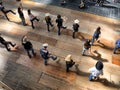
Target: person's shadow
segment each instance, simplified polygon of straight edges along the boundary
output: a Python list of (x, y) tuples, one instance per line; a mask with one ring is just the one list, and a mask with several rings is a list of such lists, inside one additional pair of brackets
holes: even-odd
[(85, 55), (85, 56), (93, 58), (95, 60), (99, 60), (103, 62), (108, 62), (108, 60), (103, 58), (102, 58), (100, 53), (97, 52), (99, 51), (94, 50), (96, 51), (92, 51), (97, 55), (91, 54), (93, 55)]
[(101, 42), (99, 41), (98, 40), (98, 44), (93, 44), (93, 46), (98, 46), (105, 49), (109, 50), (113, 50), (113, 48), (108, 46), (107, 46)]
[[(120, 89), (120, 85), (118, 85), (113, 82), (108, 81), (106, 78), (100, 78), (97, 80), (91, 81), (94, 82), (99, 82), (103, 84), (104, 86), (113, 87), (119, 90)], [(87, 77), (86, 76), (88, 77), (90, 73), (85, 72), (81, 71), (80, 72), (79, 65), (80, 64), (76, 64), (75, 67), (77, 76), (78, 75)]]
[(79, 64), (76, 64), (75, 67), (77, 76), (78, 75), (85, 76), (89, 76), (89, 73), (84, 72), (79, 70), (79, 66), (78, 68)]

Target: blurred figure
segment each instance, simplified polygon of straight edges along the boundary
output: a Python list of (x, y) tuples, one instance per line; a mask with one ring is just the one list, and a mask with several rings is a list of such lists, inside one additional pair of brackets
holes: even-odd
[(51, 22), (51, 18), (49, 13), (46, 13), (45, 15), (45, 19), (47, 26), (48, 32), (50, 32), (49, 28), (51, 27), (49, 26), (53, 27), (53, 24)]
[(4, 7), (2, 2), (0, 2), (0, 9), (7, 19), (9, 21), (10, 21), (7, 15), (9, 12), (14, 13), (12, 14), (16, 14), (14, 11), (5, 9), (5, 7)]
[(69, 68), (71, 68), (75, 63), (73, 60), (71, 55), (67, 55), (65, 58), (66, 64), (66, 72), (69, 72)]
[(75, 21), (74, 19), (73, 29), (73, 33), (72, 37), (75, 38), (75, 33), (78, 32), (79, 26), (79, 20), (77, 18)]
[(12, 45), (10, 46), (15, 47), (17, 45), (12, 43), (13, 42), (7, 41), (1, 36), (1, 32), (0, 34), (0, 43), (4, 45), (7, 50), (7, 51), (11, 51), (11, 49), (9, 45)]
[(63, 6), (65, 6), (67, 4), (65, 0), (61, 0), (61, 3), (59, 3)]
[(47, 65), (47, 61), (50, 57), (52, 60), (56, 60), (58, 58), (54, 55), (53, 55), (50, 53), (49, 52), (47, 49), (48, 45), (47, 43), (44, 43), (43, 46), (44, 47), (40, 49), (40, 52), (42, 59), (43, 57), (44, 65)]
[(23, 25), (25, 26), (26, 24), (23, 12), (23, 9), (20, 7), (18, 7), (18, 13)]
[(90, 74), (89, 77), (89, 81), (96, 80), (98, 80), (100, 75), (103, 75), (103, 66), (104, 66), (102, 62), (100, 61), (98, 61), (95, 66), (95, 67), (90, 68), (89, 70)]
[(88, 50), (90, 50), (89, 52), (91, 52), (91, 44), (89, 43), (92, 42), (88, 39), (89, 40), (86, 40), (83, 46), (82, 55), (83, 57), (85, 55), (85, 51)]
[(34, 20), (38, 21), (39, 23), (39, 19), (35, 16), (32, 14), (30, 9), (28, 9), (28, 15), (31, 22), (31, 25), (33, 29), (35, 28), (34, 25)]
[(115, 44), (115, 47), (113, 53), (116, 54), (116, 51), (119, 50), (120, 50), (120, 39), (118, 39)]
[(85, 2), (84, 4), (83, 0), (81, 0), (79, 6), (78, 6), (80, 9), (85, 8)]
[(30, 59), (31, 57), (32, 59), (32, 55), (29, 53), (32, 52), (33, 56), (36, 56), (36, 52), (35, 54), (32, 43), (29, 41), (28, 42), (27, 36), (23, 36), (22, 40), (22, 44), (24, 47), (24, 48), (26, 51)]
[(65, 29), (67, 28), (63, 26), (63, 18), (62, 20), (61, 15), (58, 14), (57, 17), (56, 21), (58, 29), (58, 35), (61, 35), (60, 29), (62, 28)]
[(97, 27), (96, 31), (94, 33), (92, 39), (91, 44), (92, 46), (95, 41), (96, 40), (97, 42), (99, 38), (101, 33), (101, 28), (99, 27)]

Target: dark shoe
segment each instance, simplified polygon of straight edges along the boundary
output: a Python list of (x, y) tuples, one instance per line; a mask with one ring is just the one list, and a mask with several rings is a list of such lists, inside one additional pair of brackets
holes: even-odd
[(10, 47), (8, 50), (7, 48), (7, 51), (11, 51)]
[(60, 36), (60, 33), (58, 33), (58, 36)]
[(85, 54), (82, 54), (82, 56), (85, 56)]
[(49, 64), (46, 64), (48, 63), (44, 64), (46, 66)]
[(113, 54), (116, 54), (116, 52), (113, 52)]
[(30, 58), (32, 58), (31, 54), (29, 57)]
[(15, 47), (17, 45), (15, 44), (12, 46)]
[(36, 53), (32, 54), (35, 56), (36, 56)]
[(51, 27), (55, 26), (53, 25), (52, 23)]
[(73, 66), (75, 63), (76, 62), (73, 62)]

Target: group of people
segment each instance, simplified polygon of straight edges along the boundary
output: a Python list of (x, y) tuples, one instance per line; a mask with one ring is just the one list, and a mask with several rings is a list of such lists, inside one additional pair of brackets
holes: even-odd
[[(97, 27), (97, 29), (95, 31), (91, 40), (89, 39), (85, 40), (85, 42), (83, 46), (82, 54), (84, 57), (86, 49), (87, 50), (90, 50), (91, 46), (93, 45), (95, 41), (99, 42), (99, 38), (101, 33), (101, 27)], [(99, 61), (98, 61), (95, 66), (96, 67), (94, 67), (88, 70), (91, 72), (91, 73), (89, 77), (90, 82), (92, 79), (97, 80), (99, 77), (99, 75), (103, 74), (103, 63)], [(31, 58), (36, 56), (36, 54), (33, 47), (32, 43), (28, 39), (26, 35), (24, 37), (23, 35), (22, 42), (21, 40), (23, 46), (26, 51), (29, 58)], [(44, 65), (47, 65), (48, 64), (47, 61), (50, 57), (52, 60), (56, 60), (57, 58), (58, 57), (54, 55), (50, 53), (49, 54), (48, 48), (47, 50), (48, 44), (46, 43), (44, 43), (43, 46), (44, 47), (40, 49), (40, 54), (43, 59)], [(58, 14), (57, 17), (56, 21), (58, 29), (58, 35), (61, 35), (61, 28), (65, 29), (68, 28), (63, 25), (63, 21), (64, 21), (60, 14)], [(66, 67), (66, 72), (69, 72), (69, 68), (70, 68), (75, 65), (75, 63), (73, 59), (72, 60), (72, 55), (68, 55), (65, 57)], [(9, 41), (6, 41), (1, 35), (0, 33), (0, 43), (6, 47), (7, 51), (11, 51), (10, 46), (14, 47), (17, 45)], [(47, 27), (48, 32), (50, 32), (50, 26), (53, 27), (54, 25), (52, 24), (52, 20), (49, 13), (48, 12), (45, 16), (45, 19)], [(73, 33), (72, 37), (75, 38), (76, 36), (76, 32), (78, 32), (80, 26), (79, 25), (79, 21), (77, 18), (75, 21), (74, 19), (73, 28)], [(35, 20), (39, 22), (39, 19), (35, 16), (32, 14), (30, 9), (28, 9), (28, 15), (30, 19), (32, 28), (34, 29), (35, 27), (33, 21)], [(18, 8), (19, 18), (20, 16), (23, 25), (26, 25), (25, 19), (24, 17), (22, 5), (21, 4)], [(7, 13), (9, 12), (13, 12), (11, 13), (15, 14), (12, 10), (8, 10), (4, 9), (4, 7), (1, 1), (0, 4), (0, 10), (3, 12), (9, 22), (9, 18), (7, 17)], [(120, 38), (116, 43), (116, 47), (114, 48), (114, 52), (115, 54), (117, 50), (120, 49)], [(31, 53), (32, 51), (32, 55)]]

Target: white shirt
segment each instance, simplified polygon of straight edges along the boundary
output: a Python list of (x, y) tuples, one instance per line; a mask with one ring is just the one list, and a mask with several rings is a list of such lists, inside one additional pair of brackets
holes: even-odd
[(97, 70), (96, 67), (93, 67), (89, 69), (89, 71), (93, 76), (98, 77), (100, 74), (103, 75), (103, 70)]
[(28, 15), (30, 20), (32, 20), (34, 17), (34, 15), (30, 14)]

